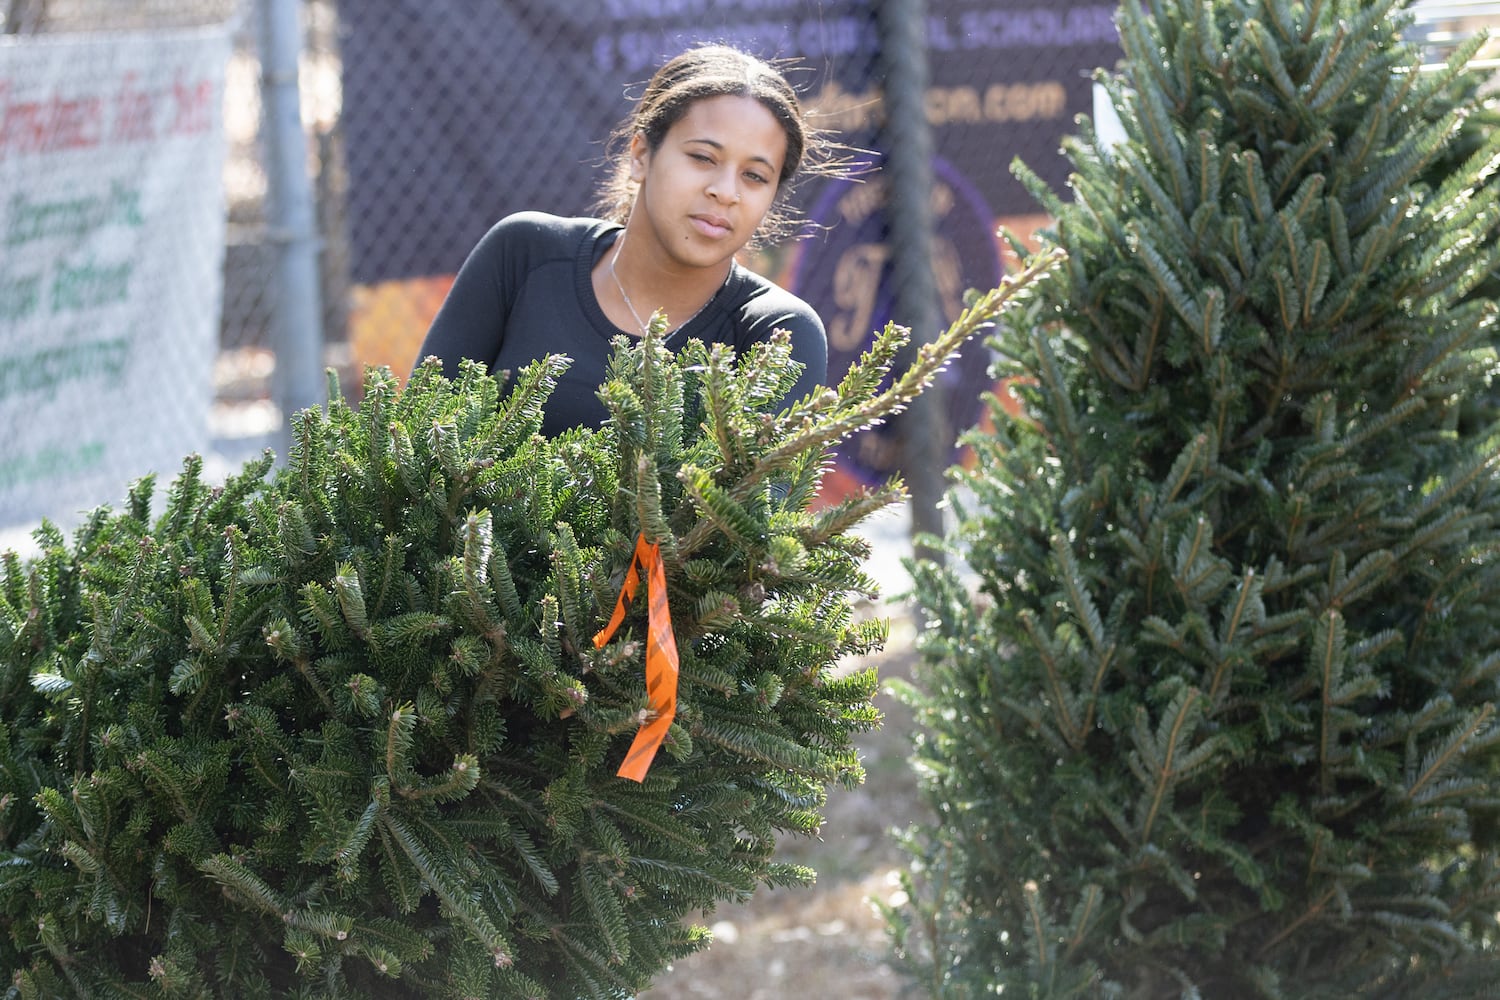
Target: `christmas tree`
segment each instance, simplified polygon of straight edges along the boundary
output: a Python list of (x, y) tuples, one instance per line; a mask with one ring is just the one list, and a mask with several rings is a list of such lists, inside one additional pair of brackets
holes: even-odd
[(1500, 675), (1500, 433), (1482, 404), (1495, 370), (1495, 303), (1478, 291), (1496, 266), (1495, 135), (1436, 184), (1425, 179), (1458, 135), (1474, 41), (1431, 72), (1403, 40), (1400, 4), (1326, 0), (1149, 0), (1120, 7), (1121, 66), (1102, 76), (1126, 138), (1107, 147), (1084, 119), (1066, 150), (1074, 169), (1067, 200), (1017, 168), (1056, 221), (1042, 242), (1066, 250), (1068, 262), (994, 338), (1023, 413), (1014, 420), (993, 404), (994, 431), (969, 434), (978, 461), (954, 493), (959, 526), (952, 545), (976, 576), (919, 565), (915, 590), (928, 623), (914, 700), (921, 730), (916, 759), (937, 819), (912, 833), (911, 903), (891, 911), (898, 945), (934, 995), (1062, 997), (1470, 997), (1493, 987), (1500, 892), (1497, 679)]
[(213, 488), (190, 458), (153, 518), (153, 481), (135, 483), (122, 511), (98, 510), (71, 540), (45, 525), (29, 561), (7, 552), (0, 570), (0, 956), (16, 997), (630, 997), (672, 960), (706, 945), (708, 933), (683, 918), (766, 885), (804, 885), (815, 873), (774, 858), (778, 837), (817, 832), (828, 787), (862, 780), (851, 737), (877, 724), (874, 673), (857, 659), (883, 644), (887, 623), (855, 614), (855, 601), (877, 591), (860, 566), (869, 545), (848, 529), (902, 495), (898, 482), (814, 506), (834, 444), (903, 407), (1028, 278), (990, 292), (882, 391), (904, 333), (889, 327), (836, 388), (778, 409), (796, 370), (783, 335), (741, 357), (696, 343), (674, 357), (655, 335), (618, 347), (602, 394), (612, 417), (603, 428), (541, 438), (541, 408), (566, 359), (535, 363), (508, 385), (470, 361), (452, 382), (429, 362), (402, 389), (388, 371), (369, 371), (358, 407), (342, 400), (300, 413), (285, 469), (267, 457)]

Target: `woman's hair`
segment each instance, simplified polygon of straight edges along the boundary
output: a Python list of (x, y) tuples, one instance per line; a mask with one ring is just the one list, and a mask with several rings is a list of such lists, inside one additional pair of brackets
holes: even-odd
[(778, 180), (777, 198), (761, 227), (759, 235), (774, 238), (785, 235), (791, 224), (785, 198), (799, 174), (841, 175), (848, 164), (831, 156), (835, 144), (810, 123), (792, 86), (780, 70), (763, 60), (728, 45), (710, 44), (690, 48), (668, 61), (653, 75), (629, 117), (609, 136), (609, 151), (616, 164), (612, 174), (604, 183), (594, 209), (603, 217), (623, 223), (629, 215), (638, 187), (630, 177), (629, 143), (638, 132), (654, 154), (669, 131), (697, 101), (724, 96), (751, 97), (770, 110), (786, 135), (786, 152)]

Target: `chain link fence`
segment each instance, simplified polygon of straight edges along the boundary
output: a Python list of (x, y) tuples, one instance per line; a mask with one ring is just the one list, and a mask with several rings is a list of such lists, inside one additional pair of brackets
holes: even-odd
[[(834, 379), (887, 319), (906, 320), (890, 228), (891, 207), (925, 207), (935, 233), (926, 265), (937, 300), (928, 322), (945, 323), (960, 310), (964, 289), (990, 286), (1008, 265), (999, 225), (1025, 236), (1045, 220), (1008, 168), (1019, 157), (1061, 191), (1067, 181), (1058, 146), (1076, 114), (1092, 112), (1091, 70), (1117, 59), (1112, 4), (1067, 0), (687, 0), (430, 0), (427, 4), (295, 0), (302, 43), (297, 76), (315, 223), (319, 320), (293, 330), (355, 395), (364, 364), (408, 371), (426, 327), (469, 249), (494, 221), (515, 210), (586, 214), (607, 169), (604, 141), (660, 61), (693, 42), (726, 41), (783, 64), (822, 127), (874, 167), (860, 179), (810, 178), (792, 193), (803, 234), (763, 248), (746, 262), (810, 300), (828, 327)], [(0, 0), (0, 307), (0, 433), (0, 532), (119, 500), (141, 463), (107, 461), (147, 442), (158, 474), (172, 476), (186, 452), (200, 451), (219, 475), (279, 441), (289, 403), (278, 395), (276, 319), (286, 300), (279, 264), (290, 239), (269, 211), (264, 11), (277, 0)], [(1419, 3), (1415, 33), (1436, 53), (1472, 31), (1500, 24), (1500, 3)], [(898, 427), (863, 434), (843, 456), (832, 486), (887, 477), (900, 463)], [(978, 345), (945, 375), (946, 423), (957, 430), (978, 419), (988, 359)], [(892, 73), (889, 7), (913, 5), (920, 20), (920, 73)], [(218, 114), (222, 147), (205, 138), (163, 169), (152, 156), (175, 141), (174, 115)], [(925, 129), (932, 153), (925, 190), (900, 190), (886, 156), (916, 143)], [(215, 266), (223, 294), (204, 304), (193, 267)], [(921, 80), (916, 100), (896, 101), (885, 89), (896, 78)], [(214, 309), (208, 336), (191, 334), (193, 310)], [(137, 313), (110, 313), (127, 288), (136, 298)], [(211, 41), (215, 31), (228, 38), (216, 69)], [(35, 171), (37, 156), (54, 156), (65, 168)], [(916, 107), (920, 119), (892, 117), (891, 107)], [(162, 57), (173, 44), (208, 55)], [(90, 129), (108, 130), (87, 158)], [(93, 462), (97, 476), (68, 475)], [(179, 209), (198, 222), (172, 222)]]

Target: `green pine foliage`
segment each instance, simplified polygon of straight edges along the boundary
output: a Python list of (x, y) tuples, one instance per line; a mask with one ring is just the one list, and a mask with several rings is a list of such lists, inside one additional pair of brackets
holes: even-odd
[[(684, 918), (765, 886), (803, 886), (815, 873), (775, 859), (778, 837), (816, 833), (829, 785), (854, 786), (864, 777), (851, 738), (877, 724), (874, 672), (858, 659), (883, 644), (887, 623), (855, 613), (877, 585), (860, 567), (869, 545), (848, 530), (902, 495), (896, 483), (813, 508), (834, 445), (906, 404), (1025, 281), (987, 294), (904, 374), (886, 379), (904, 333), (890, 327), (838, 387), (777, 411), (796, 369), (783, 336), (740, 357), (696, 344), (674, 358), (656, 337), (618, 347), (604, 388), (610, 424), (548, 440), (539, 435), (541, 408), (566, 360), (537, 362), (506, 387), (470, 361), (453, 382), (428, 363), (402, 389), (387, 370), (368, 371), (358, 407), (342, 400), (299, 414), (288, 464), (273, 474), (270, 456), (214, 488), (190, 458), (153, 520), (151, 481), (136, 483), (122, 511), (98, 510), (71, 540), (44, 525), (34, 559), (7, 554), (0, 569), (0, 957), (14, 997), (563, 998), (632, 996), (671, 961), (708, 944), (707, 932)], [(649, 707), (643, 671), (647, 601), (638, 598), (614, 639), (597, 648), (640, 532), (661, 545), (681, 670), (676, 720), (643, 783), (615, 774)]]
[(936, 819), (911, 833), (911, 903), (890, 911), (897, 945), (932, 995), (1157, 998), (1476, 997), (1496, 983), (1500, 867), (1500, 724), (1500, 427), (1478, 417), (1496, 371), (1495, 302), (1479, 292), (1495, 268), (1497, 134), (1435, 184), (1423, 180), (1459, 135), (1469, 46), (1440, 71), (1418, 71), (1395, 0), (1149, 0), (1120, 7), (1124, 61), (1104, 79), (1128, 138), (1106, 148), (1085, 119), (1066, 149), (1074, 168), (1067, 201), (1017, 167), (1057, 221), (1043, 242), (1066, 250), (1067, 261), (993, 339), (1024, 412), (1016, 419), (992, 404), (995, 430), (968, 435), (979, 459), (954, 492), (959, 526), (952, 544), (974, 575), (918, 564), (915, 592), (927, 621), (914, 700), (920, 728), (916, 760)]

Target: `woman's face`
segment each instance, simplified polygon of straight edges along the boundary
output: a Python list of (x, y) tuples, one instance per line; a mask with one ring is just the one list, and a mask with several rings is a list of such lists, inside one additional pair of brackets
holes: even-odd
[(725, 263), (752, 238), (774, 202), (787, 146), (786, 134), (774, 115), (754, 97), (722, 96), (699, 100), (669, 129), (657, 150), (651, 151), (638, 133), (631, 144), (631, 176), (640, 185), (632, 218), (632, 238), (636, 236), (634, 225), (644, 226), (667, 256), (687, 267), (711, 267)]

